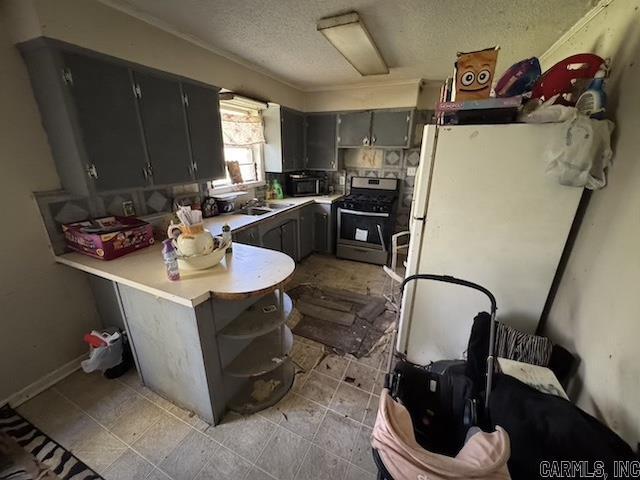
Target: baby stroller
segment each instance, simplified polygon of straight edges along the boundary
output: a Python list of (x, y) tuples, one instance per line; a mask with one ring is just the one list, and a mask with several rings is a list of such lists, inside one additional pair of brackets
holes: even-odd
[(372, 436), (373, 457), (378, 469), (378, 480), (430, 479), (510, 479), (507, 464), (510, 453), (510, 444), (508, 434), (500, 427), (489, 433), (481, 429), (492, 430), (488, 418), (488, 408), (493, 376), (496, 312), (496, 300), (492, 293), (482, 286), (449, 276), (426, 274), (418, 274), (407, 277), (402, 283), (401, 290), (411, 281), (426, 280), (450, 283), (478, 290), (488, 297), (491, 305), (489, 343), (484, 390), (467, 376), (465, 361), (438, 361), (426, 367), (414, 365), (401, 358), (391, 370), (391, 359)]

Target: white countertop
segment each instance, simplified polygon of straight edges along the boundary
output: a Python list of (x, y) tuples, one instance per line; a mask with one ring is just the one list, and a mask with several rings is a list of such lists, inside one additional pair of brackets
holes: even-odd
[[(173, 283), (167, 279), (161, 253), (161, 245), (158, 244), (110, 261), (99, 260), (79, 253), (68, 253), (54, 257), (58, 262), (103, 278), (130, 286), (146, 292), (189, 307), (193, 307), (213, 297), (224, 299), (238, 299), (260, 294), (287, 280), (293, 273), (295, 266), (293, 259), (283, 253), (258, 247), (234, 243), (232, 255), (227, 255), (220, 264), (210, 269), (190, 272), (181, 271), (181, 280)], [(237, 230), (258, 222), (312, 203), (331, 204), (342, 198), (342, 194), (305, 197), (291, 197), (280, 200), (270, 200), (267, 202), (289, 205), (262, 215), (254, 216), (239, 214), (227, 214), (205, 219), (205, 228), (215, 235), (220, 235), (224, 224), (229, 224), (232, 230)]]
[(341, 194), (333, 194), (329, 195), (300, 197), (289, 197), (279, 200), (268, 200), (267, 203), (275, 203), (283, 205), (291, 205), (285, 208), (275, 209), (271, 212), (261, 215), (256, 216), (233, 213), (216, 216), (204, 220), (205, 228), (215, 235), (220, 235), (222, 232), (222, 228), (226, 223), (230, 226), (232, 231), (236, 231), (248, 226), (269, 218), (275, 217), (279, 214), (290, 211), (303, 206), (315, 203), (326, 204), (331, 204), (341, 199), (345, 195)]
[(181, 271), (181, 280), (174, 282), (168, 280), (165, 272), (160, 243), (111, 261), (104, 261), (78, 253), (69, 253), (54, 257), (58, 262), (100, 277), (132, 287), (188, 307), (195, 307), (212, 297), (229, 300), (246, 298), (255, 295), (266, 293), (287, 280), (294, 272), (295, 264), (292, 258), (283, 253), (258, 247), (234, 243), (232, 254), (226, 256), (221, 263), (210, 269), (190, 272)]

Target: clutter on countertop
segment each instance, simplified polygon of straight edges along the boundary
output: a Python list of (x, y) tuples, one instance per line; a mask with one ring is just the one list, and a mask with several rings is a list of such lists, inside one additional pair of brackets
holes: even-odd
[(232, 237), (231, 228), (226, 222), (222, 228), (222, 237), (224, 242), (227, 246), (226, 251), (226, 253), (232, 253)]
[(248, 194), (244, 191), (239, 192), (233, 192), (222, 194), (213, 195), (217, 203), (217, 209), (220, 214), (233, 212), (236, 208), (236, 199), (240, 196)]
[(180, 279), (180, 275), (178, 261), (178, 257), (176, 249), (173, 243), (173, 239), (167, 239), (163, 241), (163, 248), (162, 253), (166, 268), (167, 276), (170, 281), (177, 281)]
[(229, 245), (223, 238), (212, 236), (210, 232), (205, 229), (202, 219), (202, 212), (198, 210), (193, 210), (189, 207), (180, 207), (176, 214), (180, 220), (180, 224), (171, 224), (166, 232), (177, 252), (177, 262), (181, 270), (200, 270), (213, 267), (221, 261)]
[(213, 217), (219, 214), (217, 202), (214, 197), (207, 196), (203, 200), (201, 206), (204, 218), (208, 218)]
[(267, 200), (284, 199), (284, 192), (283, 188), (281, 184), (277, 179), (273, 179), (270, 183), (267, 192)]
[(109, 216), (86, 221), (62, 225), (64, 235), (67, 245), (73, 250), (103, 260), (111, 260), (136, 250), (150, 246), (154, 243), (153, 231), (150, 224), (133, 217)]

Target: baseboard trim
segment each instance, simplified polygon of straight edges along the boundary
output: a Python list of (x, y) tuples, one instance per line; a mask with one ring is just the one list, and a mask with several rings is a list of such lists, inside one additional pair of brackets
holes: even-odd
[(65, 364), (37, 380), (19, 391), (0, 401), (0, 406), (4, 405), (8, 403), (12, 408), (16, 408), (27, 401), (68, 376), (80, 368), (80, 362), (88, 357), (84, 354)]

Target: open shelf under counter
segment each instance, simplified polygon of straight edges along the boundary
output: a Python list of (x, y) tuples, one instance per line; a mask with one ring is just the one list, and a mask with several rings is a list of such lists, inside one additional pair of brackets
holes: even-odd
[(279, 298), (280, 292), (279, 291), (267, 295), (254, 304), (221, 330), (219, 334), (221, 337), (233, 339), (246, 339), (258, 337), (266, 334), (276, 329), (286, 322), (290, 317), (293, 311), (293, 302), (289, 296), (285, 293), (283, 297), (283, 307), (284, 315), (279, 306)]
[(282, 325), (281, 327), (264, 335), (257, 337), (245, 348), (236, 357), (223, 371), (227, 374), (236, 377), (253, 377), (263, 375), (275, 369), (285, 362), (293, 344), (293, 335), (290, 329), (286, 325)]
[(295, 374), (295, 368), (290, 360), (286, 359), (279, 367), (261, 376), (251, 378), (234, 397), (228, 404), (230, 409), (240, 414), (245, 415), (251, 414), (270, 407), (283, 398), (290, 389), (293, 383)]

